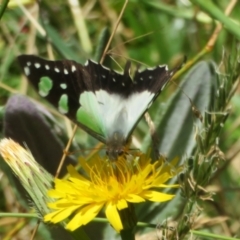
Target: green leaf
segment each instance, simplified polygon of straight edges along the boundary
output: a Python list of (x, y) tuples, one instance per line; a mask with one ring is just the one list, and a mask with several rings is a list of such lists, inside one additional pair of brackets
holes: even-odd
[[(200, 62), (192, 68), (185, 77), (177, 91), (168, 102), (164, 113), (160, 121), (156, 119), (156, 131), (159, 138), (159, 149), (160, 153), (164, 154), (171, 159), (177, 156), (190, 155), (195, 145), (193, 127), (199, 119), (195, 118), (189, 98), (202, 114), (204, 111), (208, 109), (211, 99), (212, 85), (216, 79), (212, 63)], [(157, 116), (161, 115), (162, 108), (154, 115)]]

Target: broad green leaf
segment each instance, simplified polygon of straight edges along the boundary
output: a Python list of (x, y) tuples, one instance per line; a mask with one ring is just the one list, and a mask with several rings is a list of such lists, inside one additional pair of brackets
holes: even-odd
[[(194, 136), (194, 124), (197, 124), (200, 120), (195, 117), (191, 107), (190, 99), (194, 105), (202, 113), (207, 110), (210, 103), (212, 91), (211, 89), (215, 79), (215, 75), (213, 71), (213, 63), (200, 62), (192, 68), (185, 77), (176, 92), (168, 101), (164, 110), (161, 107), (155, 114), (154, 112), (156, 130), (159, 141), (159, 149), (160, 153), (166, 155), (170, 160), (176, 156), (180, 157), (190, 155), (195, 145)], [(161, 115), (161, 118), (157, 117)]]

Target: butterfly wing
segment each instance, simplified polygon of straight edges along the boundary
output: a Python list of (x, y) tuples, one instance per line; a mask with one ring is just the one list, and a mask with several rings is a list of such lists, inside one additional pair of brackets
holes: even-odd
[[(147, 69), (143, 71), (136, 71), (133, 80), (130, 78), (129, 71), (130, 66), (127, 62), (123, 75), (115, 71), (108, 69), (97, 63), (90, 61), (89, 60), (86, 66), (87, 70), (95, 74), (94, 85), (94, 92), (86, 91), (80, 96), (80, 104), (87, 107), (89, 109), (99, 118), (106, 134), (106, 141), (108, 146), (112, 144), (114, 149), (124, 145), (141, 117), (147, 110), (155, 99), (160, 93), (166, 84), (178, 69), (179, 68), (169, 71), (166, 65), (161, 66), (151, 69)], [(89, 101), (89, 99), (94, 99), (94, 101)]]
[(127, 63), (123, 74), (118, 73), (90, 60), (84, 66), (71, 60), (55, 61), (50, 61), (31, 55), (22, 55), (17, 58), (26, 76), (33, 85), (40, 95), (44, 97), (60, 111), (90, 134), (99, 140), (112, 146), (112, 148), (120, 148), (125, 144), (131, 133), (141, 117), (147, 110), (177, 69), (168, 72), (167, 66), (159, 66), (153, 69), (147, 69), (143, 71), (136, 71), (133, 81), (129, 74), (130, 64)]
[(21, 68), (28, 79), (40, 95), (45, 98), (61, 112), (86, 131), (91, 135), (103, 142), (105, 142), (105, 136), (99, 123), (94, 119), (89, 110), (83, 112), (80, 116), (81, 119), (77, 119), (78, 112), (80, 108), (80, 96), (83, 92), (88, 91), (94, 88), (92, 84), (94, 81), (89, 71), (82, 65), (73, 61), (68, 60), (58, 61), (51, 61), (43, 59), (33, 55), (20, 55), (18, 58)]
[(137, 123), (142, 116), (148, 109), (154, 101), (159, 95), (176, 71), (178, 71), (181, 66), (178, 67), (172, 70), (168, 70), (167, 65), (160, 65), (154, 68), (149, 68), (142, 71), (136, 70), (133, 80), (134, 84), (131, 92), (127, 99), (128, 103), (127, 105), (127, 110), (131, 115), (127, 118), (129, 118), (128, 125), (128, 136), (130, 135), (134, 128)]

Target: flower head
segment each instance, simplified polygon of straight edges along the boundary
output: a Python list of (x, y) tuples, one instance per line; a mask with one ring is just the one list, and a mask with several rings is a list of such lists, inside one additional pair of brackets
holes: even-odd
[(0, 140), (0, 154), (8, 165), (9, 165), (12, 170), (33, 201), (35, 207), (40, 214), (40, 215), (44, 215), (49, 212), (49, 208), (47, 207), (46, 202), (53, 201), (48, 197), (47, 192), (52, 186), (53, 177), (43, 168), (35, 161), (31, 153), (25, 149), (17, 143), (10, 139), (6, 139)]
[(55, 189), (49, 191), (49, 196), (56, 199), (56, 201), (48, 204), (49, 207), (55, 210), (44, 217), (44, 221), (49, 221), (55, 223), (59, 222), (71, 216), (73, 216), (66, 226), (67, 229), (73, 231), (79, 227), (88, 223), (99, 213), (102, 208), (105, 208), (105, 213), (107, 218), (113, 227), (119, 232), (124, 228), (119, 212), (128, 208), (131, 203), (138, 203), (146, 201), (161, 202), (167, 201), (172, 199), (175, 195), (159, 192), (161, 188), (178, 187), (178, 185), (165, 185), (166, 181), (176, 175), (178, 171), (175, 166), (176, 160), (173, 165), (164, 163), (163, 158), (151, 164), (149, 159), (146, 155), (142, 154), (141, 155), (129, 156), (127, 160), (125, 157), (119, 157), (117, 161), (113, 163), (108, 161), (105, 161), (99, 157), (95, 158), (92, 162), (86, 163), (83, 159), (79, 159), (87, 177), (80, 174), (70, 165), (68, 169), (70, 176), (68, 180), (63, 180), (55, 179)]

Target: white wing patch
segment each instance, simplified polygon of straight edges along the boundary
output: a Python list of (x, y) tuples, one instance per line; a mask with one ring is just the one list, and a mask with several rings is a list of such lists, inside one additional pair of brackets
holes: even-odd
[(99, 90), (94, 93), (89, 91), (81, 94), (79, 100), (82, 108), (89, 113), (89, 115), (93, 117), (95, 122), (98, 123), (101, 133), (107, 140), (111, 138), (115, 132), (121, 133), (124, 139), (128, 139), (129, 135), (136, 123), (149, 106), (151, 105), (154, 94), (148, 91), (144, 91), (140, 93), (134, 93), (127, 98), (122, 97), (121, 95), (115, 94), (111, 94), (103, 90)]

